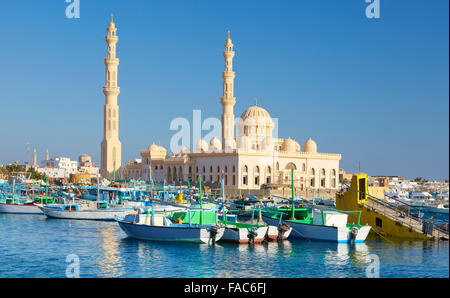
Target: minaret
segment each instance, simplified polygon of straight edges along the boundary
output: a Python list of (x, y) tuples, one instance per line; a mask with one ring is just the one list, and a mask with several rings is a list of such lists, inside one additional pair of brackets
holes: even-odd
[(37, 164), (37, 156), (36, 149), (34, 149), (33, 154), (33, 164), (31, 165), (36, 166)]
[(234, 150), (236, 146), (235, 145), (236, 143), (234, 137), (234, 115), (233, 110), (236, 100), (233, 95), (235, 73), (233, 72), (232, 65), (232, 61), (235, 54), (233, 50), (233, 46), (232, 42), (230, 38), (230, 33), (228, 30), (228, 37), (225, 44), (225, 51), (222, 53), (225, 58), (225, 69), (222, 75), (223, 79), (223, 96), (221, 99), (221, 103), (223, 107), (222, 120), (222, 149), (228, 152), (230, 150)]
[(49, 153), (47, 148), (46, 151), (45, 160), (48, 161), (49, 159)]
[(120, 93), (120, 89), (117, 85), (117, 76), (119, 60), (116, 56), (116, 45), (118, 41), (117, 30), (113, 21), (113, 17), (111, 14), (111, 21), (107, 30), (107, 35), (105, 38), (108, 45), (108, 56), (104, 60), (106, 68), (106, 83), (102, 90), (105, 95), (104, 116), (104, 137), (101, 146), (101, 172), (102, 176), (109, 179), (118, 176), (118, 172), (121, 166), (121, 143), (118, 136), (119, 128), (119, 108), (117, 102), (117, 97)]

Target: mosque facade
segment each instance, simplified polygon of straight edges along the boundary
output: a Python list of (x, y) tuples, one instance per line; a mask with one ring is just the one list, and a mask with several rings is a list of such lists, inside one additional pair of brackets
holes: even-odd
[[(334, 189), (338, 188), (340, 154), (319, 153), (316, 142), (309, 138), (302, 146), (292, 138), (282, 139), (273, 135), (274, 122), (269, 113), (263, 108), (255, 104), (242, 113), (235, 123), (234, 106), (237, 100), (234, 96), (234, 84), (235, 74), (233, 70), (234, 46), (228, 33), (223, 54), (225, 61), (225, 68), (222, 74), (223, 84), (223, 94), (220, 100), (222, 107), (222, 139), (212, 138), (209, 142), (203, 139), (199, 140), (192, 151), (184, 146), (180, 151), (169, 155), (167, 149), (154, 143), (140, 153), (141, 158), (127, 162), (122, 172), (124, 178), (133, 179), (151, 180), (158, 184), (185, 184), (189, 181), (194, 185), (201, 176), (202, 183), (214, 185), (220, 184), (223, 174), (225, 187), (229, 189), (259, 189), (267, 185), (290, 185), (292, 168), (294, 173), (294, 185), (301, 190), (314, 189)], [(237, 138), (235, 132), (235, 125), (237, 132)]]

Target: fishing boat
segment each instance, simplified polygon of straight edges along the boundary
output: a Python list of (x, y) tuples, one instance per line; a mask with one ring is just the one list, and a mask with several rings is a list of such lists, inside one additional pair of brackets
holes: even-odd
[[(292, 204), (291, 208), (267, 208), (262, 211), (263, 221), (270, 225), (277, 225), (286, 224), (292, 227), (293, 230), (290, 236), (294, 238), (306, 239), (320, 241), (328, 241), (342, 243), (350, 242), (355, 243), (364, 242), (371, 228), (369, 225), (360, 225), (360, 211), (359, 213), (357, 224), (348, 224), (348, 214), (334, 210), (325, 210), (313, 205), (313, 214), (311, 216), (307, 207), (295, 207), (294, 198), (294, 185), (292, 185)], [(292, 181), (294, 181), (293, 176), (292, 170)]]
[(0, 198), (0, 213), (19, 214), (38, 214), (42, 215), (44, 213), (35, 205), (33, 200), (22, 199), (16, 198)]
[(294, 208), (294, 217), (290, 217), (290, 213), (292, 213), (292, 209), (265, 210), (262, 212), (264, 222), (270, 225), (288, 224), (293, 230), (290, 236), (294, 238), (343, 243), (351, 242), (356, 243), (364, 242), (371, 228), (370, 226), (357, 224), (347, 224), (348, 218), (348, 214), (337, 211), (314, 209), (312, 217), (309, 213), (308, 208)]
[(217, 210), (203, 210), (201, 186), (201, 177), (199, 176), (200, 193), (199, 194), (199, 205), (200, 209), (196, 210), (191, 210), (191, 206), (187, 211), (180, 211), (172, 213), (168, 215), (164, 213), (157, 213), (152, 210), (148, 213), (144, 214), (137, 213), (133, 214), (129, 214), (124, 217), (117, 217), (116, 220), (121, 228), (128, 236), (139, 239), (157, 241), (168, 241), (185, 242), (214, 244), (222, 238), (225, 228), (218, 226), (218, 221)]
[(100, 192), (100, 187), (97, 183), (97, 201), (77, 200), (73, 199), (70, 204), (52, 204), (40, 205), (39, 208), (48, 218), (65, 219), (91, 220), (114, 221), (116, 216), (125, 216), (133, 208), (126, 207), (120, 196), (117, 195), (118, 189), (103, 189)]
[(116, 219), (121, 229), (130, 237), (143, 240), (156, 241), (169, 241), (180, 242), (203, 243), (208, 243), (212, 244), (220, 240), (224, 233), (225, 229), (217, 226), (209, 225), (186, 224), (180, 223), (175, 223), (168, 218), (167, 215), (155, 213), (153, 214), (129, 214), (122, 218), (118, 216)]
[(95, 206), (84, 204), (52, 204), (50, 205), (38, 206), (41, 211), (49, 218), (64, 219), (91, 220), (114, 221), (116, 216), (124, 216), (131, 210), (127, 208), (98, 208)]
[[(7, 190), (11, 192), (0, 193), (0, 213), (19, 214), (25, 214), (42, 215), (43, 213), (40, 209), (36, 204), (39, 203), (43, 204), (48, 203), (55, 203), (54, 198), (46, 196), (42, 196), (34, 197), (34, 183), (33, 186), (32, 193), (30, 194), (25, 190), (15, 189), (15, 182), (13, 182), (13, 187)], [(25, 194), (21, 195), (16, 192), (23, 193)]]
[(239, 243), (261, 243), (265, 239), (268, 230), (268, 226), (264, 224), (259, 224), (260, 216), (258, 218), (258, 223), (254, 225), (254, 210), (252, 213), (251, 224), (245, 223), (241, 223), (237, 222), (237, 217), (235, 214), (231, 221), (227, 220), (229, 219), (225, 205), (224, 174), (222, 173), (221, 185), (222, 187), (222, 204), (221, 209), (222, 213), (221, 220), (218, 222), (225, 227), (224, 235), (220, 241)]

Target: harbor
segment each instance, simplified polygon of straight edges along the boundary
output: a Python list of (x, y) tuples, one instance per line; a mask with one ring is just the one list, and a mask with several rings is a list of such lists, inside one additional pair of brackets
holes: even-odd
[[(290, 197), (277, 196), (278, 202), (254, 196), (235, 197), (226, 195), (224, 186), (220, 192), (206, 192), (199, 177), (199, 187), (147, 184), (143, 181), (113, 181), (110, 186), (92, 185), (83, 189), (75, 185), (60, 187), (48, 184), (37, 188), (34, 184), (0, 185), (0, 220), (5, 232), (0, 237), (5, 255), (0, 273), (4, 277), (64, 277), (67, 264), (64, 258), (75, 254), (80, 261), (80, 277), (174, 277), (181, 273), (185, 277), (365, 277), (375, 255), (380, 264), (380, 277), (410, 277), (411, 272), (417, 272), (414, 277), (448, 277), (448, 214), (422, 213), (420, 227), (409, 226), (405, 221), (405, 232), (398, 231), (394, 235), (390, 226), (367, 225), (372, 220), (362, 211), (339, 210), (332, 204), (325, 204), (322, 198), (307, 200), (295, 196), (295, 186)], [(388, 209), (391, 213), (374, 208), (375, 198), (370, 198), (359, 178), (367, 182), (366, 175), (353, 175), (353, 183), (346, 192), (337, 195), (337, 202), (345, 197), (367, 202), (367, 210), (371, 210), (387, 221), (390, 217), (399, 226), (399, 218), (411, 220), (414, 208), (402, 209), (403, 215), (399, 217), (392, 206)], [(23, 263), (40, 269), (30, 271), (21, 266), (7, 267), (8, 262), (13, 262), (19, 252)], [(38, 207), (38, 212), (29, 209), (29, 205)], [(356, 223), (348, 216), (358, 215)], [(408, 274), (404, 276), (398, 273), (400, 268)], [(351, 190), (363, 186), (362, 192)], [(310, 268), (306, 272), (298, 268)]]
[[(380, 19), (380, 0), (367, 0), (360, 3), (297, 1), (286, 3), (231, 0), (225, 3), (177, 1), (169, 4), (146, 1), (131, 5), (116, 1), (65, 0), (59, 5), (41, 2), (28, 11), (13, 1), (0, 11), (6, 29), (1, 68), (2, 96), (0, 126), (4, 128), (0, 148), (0, 278), (168, 278), (168, 292), (201, 293), (253, 294), (278, 293), (280, 288), (297, 291), (310, 287), (271, 281), (300, 278), (429, 278), (449, 278), (449, 260), (448, 85), (448, 2), (427, 4), (412, 1), (407, 7), (384, 1)], [(361, 291), (350, 282), (347, 291), (362, 292), (370, 288), (358, 281)], [(333, 294), (348, 287), (339, 280)], [(228, 286), (222, 289), (215, 279), (219, 279)], [(312, 290), (322, 291), (322, 282)], [(156, 288), (167, 288), (155, 281)]]

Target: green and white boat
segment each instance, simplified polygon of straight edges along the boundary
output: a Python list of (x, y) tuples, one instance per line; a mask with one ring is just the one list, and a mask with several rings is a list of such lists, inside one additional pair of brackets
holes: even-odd
[(296, 208), (294, 204), (294, 185), (292, 185), (292, 208), (267, 208), (262, 211), (263, 221), (270, 225), (277, 225), (286, 224), (292, 227), (293, 231), (290, 236), (296, 238), (323, 241), (328, 241), (341, 243), (354, 242), (352, 243), (364, 242), (370, 231), (371, 227), (367, 225), (360, 225), (360, 213), (358, 210), (358, 220), (356, 224), (348, 224), (348, 213), (353, 213), (347, 211), (325, 210), (316, 206), (313, 207), (313, 214), (311, 215), (307, 207)]

